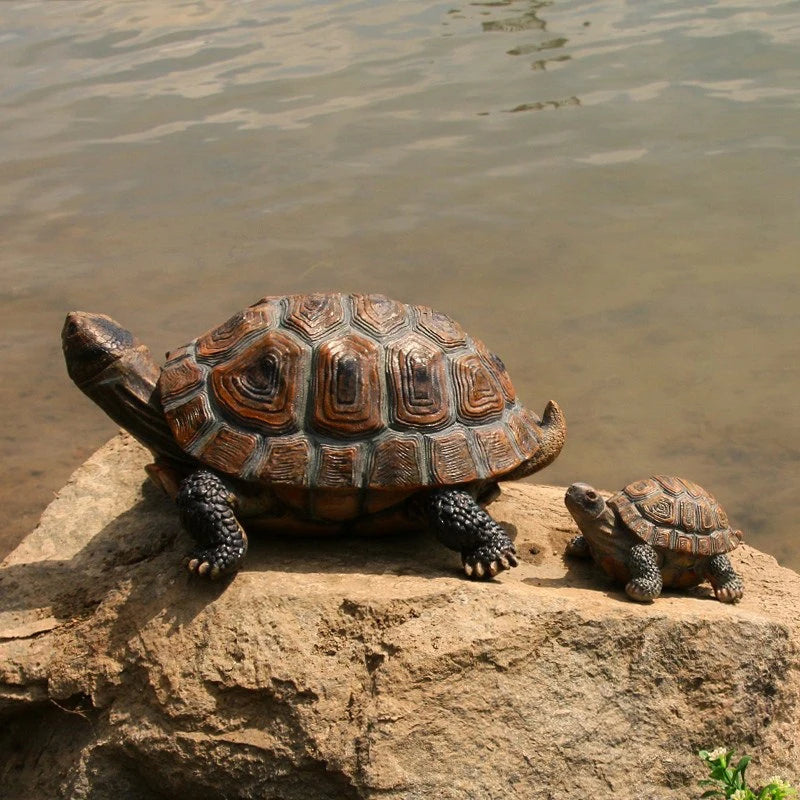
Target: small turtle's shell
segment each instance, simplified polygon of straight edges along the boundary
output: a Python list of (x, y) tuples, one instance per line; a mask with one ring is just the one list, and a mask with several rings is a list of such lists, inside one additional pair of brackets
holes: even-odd
[(409, 306), (380, 295), (315, 294), (265, 298), (170, 355), (159, 380), (162, 405), (177, 443), (197, 460), (227, 474), (257, 483), (288, 487), (341, 490), (415, 490), (422, 487), (498, 479), (534, 459), (542, 441), (541, 418), (520, 405), (502, 361), (449, 317), (423, 306)]
[(618, 515), (625, 526), (640, 539), (654, 546), (681, 553), (703, 556), (729, 552), (740, 544), (743, 533), (730, 527), (727, 515), (717, 500), (708, 492), (697, 484), (682, 478), (658, 475), (631, 483), (610, 499), (607, 503)]

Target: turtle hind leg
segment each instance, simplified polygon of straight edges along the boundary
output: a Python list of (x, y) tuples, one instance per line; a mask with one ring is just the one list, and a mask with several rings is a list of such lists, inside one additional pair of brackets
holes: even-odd
[(734, 603), (742, 598), (744, 589), (743, 582), (733, 568), (727, 556), (722, 553), (709, 558), (706, 568), (706, 576), (712, 584), (716, 598), (722, 602)]
[(424, 504), (427, 518), (437, 537), (446, 547), (461, 553), (464, 570), (467, 575), (474, 578), (491, 578), (499, 572), (517, 565), (518, 561), (513, 543), (502, 528), (476, 501), (468, 492), (456, 489), (438, 489), (430, 492)]
[(651, 545), (644, 543), (639, 543), (631, 546), (628, 558), (628, 565), (631, 577), (625, 588), (626, 592), (630, 598), (638, 602), (649, 603), (661, 594), (663, 584), (657, 551)]
[(191, 474), (181, 483), (177, 498), (177, 503), (182, 524), (198, 545), (189, 558), (187, 566), (190, 572), (213, 579), (222, 574), (233, 572), (239, 568), (247, 550), (247, 537), (233, 510), (236, 498), (217, 475), (201, 469)]

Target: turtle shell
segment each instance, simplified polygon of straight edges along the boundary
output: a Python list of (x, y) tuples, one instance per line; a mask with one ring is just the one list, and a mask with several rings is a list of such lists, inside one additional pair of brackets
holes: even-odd
[(536, 466), (536, 454), (542, 447), (541, 418), (521, 406), (502, 361), (446, 315), (423, 306), (410, 306), (379, 295), (314, 294), (264, 298), (170, 355), (158, 381), (162, 405), (176, 441), (191, 457), (224, 473), (257, 483), (319, 489), (407, 489), (499, 479), (525, 464)]
[(705, 556), (729, 552), (741, 543), (742, 531), (731, 529), (726, 512), (716, 499), (706, 490), (691, 481), (676, 477), (659, 475), (631, 483), (610, 499), (607, 503), (617, 514), (625, 526), (640, 539), (654, 546), (682, 553)]

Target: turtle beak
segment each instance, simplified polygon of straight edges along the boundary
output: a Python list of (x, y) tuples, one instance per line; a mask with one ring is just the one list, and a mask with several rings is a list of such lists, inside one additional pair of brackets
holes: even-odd
[(80, 384), (92, 378), (132, 348), (136, 344), (132, 334), (106, 315), (83, 312), (71, 312), (67, 315), (62, 331), (62, 346), (69, 375), (75, 382)]

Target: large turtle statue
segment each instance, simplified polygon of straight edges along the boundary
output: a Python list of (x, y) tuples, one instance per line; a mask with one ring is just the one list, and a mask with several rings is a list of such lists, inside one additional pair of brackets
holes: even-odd
[(584, 483), (575, 483), (566, 491), (565, 504), (582, 532), (568, 544), (567, 555), (590, 557), (612, 577), (626, 584), (626, 593), (634, 600), (647, 603), (660, 595), (663, 586), (688, 588), (709, 579), (718, 600), (729, 603), (737, 602), (743, 596), (743, 584), (725, 554), (739, 546), (743, 532), (731, 528), (725, 511), (710, 493), (692, 481), (670, 476), (659, 475), (631, 483), (606, 501), (594, 488)]
[(82, 391), (153, 453), (156, 461), (147, 468), (152, 479), (175, 497), (183, 525), (198, 544), (188, 561), (189, 571), (212, 578), (239, 569), (248, 547), (244, 525), (289, 531), (381, 530), (426, 520), (445, 546), (461, 553), (465, 574), (486, 579), (518, 563), (512, 541), (482, 507), (498, 495), (497, 481), (524, 477), (550, 464), (560, 452), (566, 436), (565, 417), (555, 402), (548, 402), (542, 418), (521, 406), (502, 361), (449, 317), (423, 306), (410, 306), (379, 295), (314, 294), (264, 298), (171, 354), (160, 370), (146, 347), (107, 315), (70, 312), (61, 335), (69, 375)]

